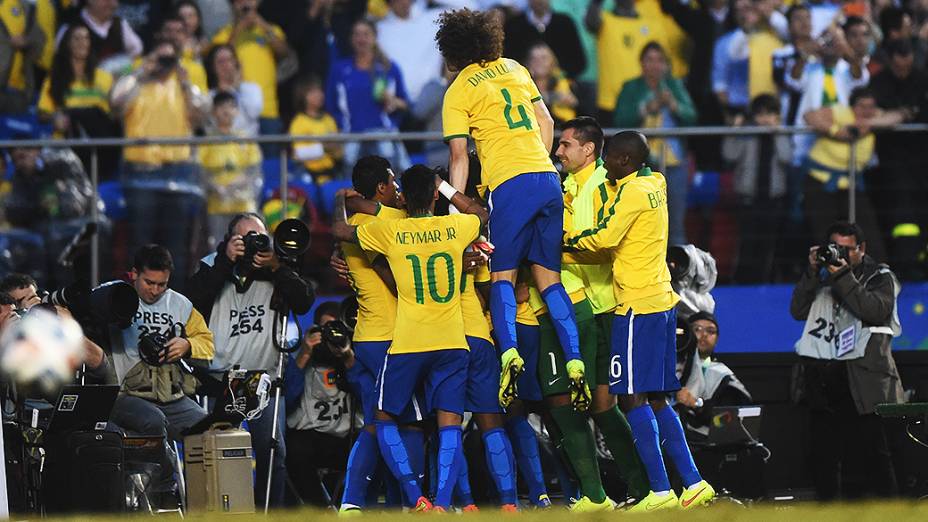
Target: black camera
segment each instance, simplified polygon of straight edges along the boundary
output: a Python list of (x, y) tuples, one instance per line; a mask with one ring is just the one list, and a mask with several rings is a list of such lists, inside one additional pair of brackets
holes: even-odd
[(178, 62), (177, 56), (173, 55), (161, 55), (157, 57), (157, 63), (159, 67), (164, 70), (172, 69), (177, 66)]
[(140, 336), (138, 344), (138, 352), (141, 359), (147, 364), (154, 366), (159, 366), (163, 364), (162, 359), (167, 353), (167, 347), (166, 345), (169, 340), (167, 336), (157, 331), (150, 331)]
[(271, 241), (268, 235), (252, 231), (250, 231), (242, 238), (244, 244), (245, 252), (241, 259), (241, 263), (247, 266), (251, 266), (257, 253), (268, 252), (271, 248)]
[(819, 246), (816, 255), (816, 259), (820, 265), (841, 266), (841, 260), (843, 260), (847, 263), (849, 263), (849, 251), (847, 247), (829, 241)]
[(351, 331), (347, 325), (341, 320), (333, 320), (321, 326), (314, 326), (307, 332), (310, 334), (317, 333), (321, 333), (322, 343), (331, 350), (335, 352), (340, 352), (345, 350), (349, 344)]

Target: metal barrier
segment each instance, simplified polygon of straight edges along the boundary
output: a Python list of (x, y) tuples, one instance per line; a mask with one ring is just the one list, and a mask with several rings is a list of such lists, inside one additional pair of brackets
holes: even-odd
[[(370, 133), (349, 133), (307, 136), (296, 136), (287, 134), (250, 137), (235, 137), (217, 136), (170, 138), (166, 137), (136, 138), (41, 139), (0, 141), (0, 149), (15, 147), (68, 148), (91, 148), (91, 168), (90, 177), (94, 192), (98, 193), (98, 148), (157, 145), (187, 145), (191, 146), (233, 143), (266, 143), (289, 144), (302, 141), (329, 143), (392, 141), (412, 142), (419, 141), (440, 141), (444, 138), (440, 132), (374, 132)], [(767, 127), (755, 126), (735, 127), (719, 126), (715, 127), (695, 127), (634, 129), (651, 138), (682, 138), (704, 136), (740, 136), (816, 134), (809, 126), (789, 126)], [(848, 204), (850, 222), (856, 220), (856, 189), (858, 170), (856, 163), (856, 141), (851, 141), (850, 146)], [(280, 151), (280, 188), (282, 208), (287, 208), (288, 169), (288, 148), (282, 147)], [(928, 132), (928, 124), (906, 124), (872, 129), (877, 133), (901, 133)], [(91, 282), (95, 287), (98, 283), (98, 274), (100, 265), (98, 236), (94, 236), (91, 248)], [(666, 143), (663, 143), (658, 155), (660, 171), (666, 170)], [(91, 217), (95, 222), (99, 219), (98, 208), (93, 204)], [(603, 129), (607, 136), (625, 129)]]

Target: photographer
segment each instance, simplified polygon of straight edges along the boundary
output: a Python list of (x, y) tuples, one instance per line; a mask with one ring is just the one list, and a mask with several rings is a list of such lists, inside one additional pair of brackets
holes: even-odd
[(862, 229), (856, 224), (839, 221), (828, 227), (825, 244), (810, 249), (809, 265), (793, 292), (790, 311), (794, 319), (807, 321), (795, 348), (801, 359), (798, 389), (811, 411), (811, 431), (815, 487), (819, 499), (832, 500), (839, 496), (854, 498), (870, 495), (890, 496), (896, 493), (897, 487), (886, 436), (874, 411), (877, 404), (903, 402), (902, 389), (899, 375), (891, 351), (892, 338), (902, 333), (895, 307), (900, 285), (888, 266), (876, 262), (866, 254), (867, 244)]
[(337, 302), (327, 302), (317, 308), (313, 327), (304, 337), (299, 351), (290, 357), (285, 378), (288, 404), (287, 438), (290, 442), (290, 450), (287, 456), (289, 473), (298, 494), (302, 500), (316, 506), (325, 507), (329, 503), (320, 487), (319, 468), (344, 470), (352, 440), (349, 434), (361, 426), (361, 417), (353, 413), (352, 396), (348, 393), (345, 373), (355, 362), (347, 327), (338, 319), (339, 307)]
[[(275, 335), (277, 314), (305, 314), (315, 301), (312, 285), (279, 259), (273, 248), (265, 225), (259, 214), (243, 213), (235, 216), (229, 224), (225, 239), (217, 246), (217, 252), (201, 260), (199, 268), (188, 284), (191, 300), (206, 319), (215, 337), (217, 350), (209, 369), (220, 379), (222, 373), (238, 365), (243, 369), (264, 371), (274, 375), (278, 361)], [(256, 505), (264, 505), (270, 451), (273, 440), (273, 410), (270, 406), (258, 417), (248, 422), (257, 464)], [(284, 491), (286, 447), (282, 433), (285, 422), (285, 408), (280, 407), (279, 416), (270, 504), (280, 506)]]
[(110, 327), (110, 347), (116, 374), (121, 390), (110, 418), (113, 422), (128, 432), (148, 436), (163, 436), (166, 444), (161, 467), (161, 482), (156, 490), (168, 494), (173, 488), (174, 457), (170, 445), (170, 440), (181, 440), (181, 433), (206, 416), (206, 412), (189, 397), (195, 390), (195, 380), (180, 360), (187, 358), (209, 361), (214, 353), (213, 338), (203, 318), (188, 298), (168, 287), (168, 281), (174, 268), (171, 253), (162, 246), (151, 244), (143, 247), (136, 253), (130, 279), (139, 297), (138, 309), (129, 327), (121, 330), (115, 327)]
[[(0, 280), (0, 293), (3, 297), (0, 302), (0, 329), (8, 323), (19, 319), (37, 305), (57, 315), (73, 319), (72, 315), (67, 308), (44, 303), (43, 298), (39, 293), (36, 281), (30, 276), (25, 274), (11, 273)], [(84, 335), (84, 376), (92, 382), (103, 383), (111, 380), (109, 369), (108, 359), (102, 348)], [(43, 291), (41, 295), (48, 295)]]

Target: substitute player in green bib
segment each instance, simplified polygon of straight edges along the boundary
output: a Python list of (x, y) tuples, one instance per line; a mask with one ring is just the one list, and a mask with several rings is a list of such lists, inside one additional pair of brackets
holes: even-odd
[(507, 407), (515, 396), (515, 383), (524, 366), (516, 341), (516, 303), (514, 285), (519, 267), (524, 263), (530, 264), (536, 284), (547, 306), (567, 359), (568, 377), (575, 388), (583, 388), (584, 366), (579, 353), (579, 343), (572, 304), (560, 280), (560, 242), (563, 220), (563, 202), (559, 178), (549, 158), (553, 137), (553, 120), (527, 70), (516, 61), (502, 57), (503, 30), (500, 21), (491, 13), (462, 9), (445, 12), (440, 18), (436, 40), (449, 70), (459, 73), (446, 92), (442, 110), (444, 138), (450, 149), (450, 180), (454, 189), (464, 191), (469, 171), (467, 138), (473, 138), (481, 165), (483, 182), (488, 186), (490, 211), (489, 238), (496, 246), (490, 261), (491, 277), (490, 308), (494, 329), (502, 356), (500, 403)]

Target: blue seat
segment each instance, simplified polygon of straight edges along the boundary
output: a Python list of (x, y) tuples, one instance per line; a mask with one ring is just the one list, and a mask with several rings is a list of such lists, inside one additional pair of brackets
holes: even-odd
[(711, 207), (717, 204), (720, 198), (721, 188), (720, 173), (712, 171), (697, 171), (694, 176), (688, 191), (687, 198), (688, 207)]
[(105, 215), (114, 221), (125, 219), (127, 214), (127, 204), (123, 193), (121, 184), (117, 181), (109, 181), (98, 184), (98, 193), (105, 206)]
[(339, 189), (352, 187), (351, 181), (346, 179), (333, 179), (319, 187), (319, 209), (327, 216), (332, 216), (334, 209), (334, 198), (335, 194)]

